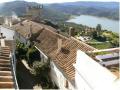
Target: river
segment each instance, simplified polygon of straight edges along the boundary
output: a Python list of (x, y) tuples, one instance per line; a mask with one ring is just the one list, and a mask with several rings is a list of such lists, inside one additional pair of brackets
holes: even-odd
[(76, 17), (69, 20), (66, 22), (73, 22), (73, 23), (85, 25), (91, 27), (95, 27), (98, 25), (96, 24), (101, 24), (102, 25), (102, 29), (104, 29), (118, 33), (119, 33), (119, 21), (109, 19), (105, 18), (98, 17), (94, 16), (86, 15), (79, 15), (81, 16), (76, 16)]

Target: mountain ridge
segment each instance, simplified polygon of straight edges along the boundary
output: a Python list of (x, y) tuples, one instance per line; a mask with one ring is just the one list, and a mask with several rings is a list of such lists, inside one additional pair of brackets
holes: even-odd
[[(82, 1), (78, 2), (71, 2), (55, 4), (56, 3), (52, 4), (43, 4), (44, 6), (44, 8), (43, 8), (41, 17), (47, 19), (49, 19), (55, 21), (64, 21), (70, 18), (70, 15), (81, 15), (81, 14), (97, 16), (102, 17), (106, 17), (112, 19), (119, 20), (119, 3), (117, 2), (85, 2)], [(21, 16), (25, 14), (26, 12), (26, 7), (29, 5), (40, 4), (38, 3), (33, 2), (19, 1), (11, 1), (13, 2), (9, 2), (1, 4), (0, 5), (0, 14), (7, 15), (11, 15), (13, 11), (14, 12), (18, 15)]]

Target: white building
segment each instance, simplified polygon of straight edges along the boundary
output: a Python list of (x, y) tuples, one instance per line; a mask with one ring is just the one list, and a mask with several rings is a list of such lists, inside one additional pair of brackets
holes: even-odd
[(1, 26), (0, 27), (0, 33), (4, 33), (2, 34), (6, 37), (5, 40), (14, 40), (15, 31), (11, 29)]
[[(117, 89), (118, 85), (115, 89), (114, 85), (116, 83), (117, 77), (110, 72), (109, 70), (104, 67), (103, 67), (98, 63), (91, 58), (83, 52), (79, 50), (77, 52), (77, 60), (75, 65), (74, 65), (76, 70), (75, 77), (76, 85), (78, 90), (119, 90)], [(114, 88), (110, 88), (113, 87), (114, 87)], [(83, 59), (84, 57), (84, 61)], [(120, 88), (120, 85), (119, 86)]]
[[(117, 78), (109, 71), (105, 68), (100, 65), (99, 64), (84, 53), (83, 52), (93, 51), (96, 50), (96, 49), (86, 44), (71, 37), (68, 38), (61, 35), (51, 30), (42, 27), (41, 25), (34, 22), (29, 21), (25, 21), (21, 24), (18, 24), (14, 27), (16, 28), (18, 33), (22, 36), (30, 34), (29, 30), (25, 28), (29, 28), (30, 22), (32, 25), (32, 32), (35, 33), (36, 33), (34, 37), (35, 47), (39, 50), (42, 62), (46, 62), (49, 58), (50, 59), (51, 73), (50, 71), (51, 78), (54, 84), (55, 84), (62, 90), (68, 89), (75, 90), (75, 89), (80, 90), (107, 90), (104, 88), (109, 88), (109, 85), (113, 85), (112, 84)], [(81, 51), (76, 51), (79, 49)], [(114, 90), (113, 88), (112, 90)], [(38, 32), (35, 32), (36, 31)]]

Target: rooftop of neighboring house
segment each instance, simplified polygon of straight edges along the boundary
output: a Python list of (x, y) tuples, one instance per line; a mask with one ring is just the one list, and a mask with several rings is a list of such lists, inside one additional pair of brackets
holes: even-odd
[(99, 63), (105, 67), (115, 75), (118, 77), (120, 76), (119, 68), (120, 70), (119, 65), (119, 57), (120, 59), (119, 54), (120, 48), (118, 47), (119, 48), (114, 48), (108, 49), (98, 50), (91, 52), (87, 52), (88, 55)]
[(1, 88), (4, 89), (2, 88), (7, 89), (11, 89), (9, 88), (14, 89), (15, 88), (14, 83), (12, 72), (12, 70), (10, 58), (9, 55), (10, 57), (10, 48), (7, 46), (3, 47), (0, 47), (0, 90)]
[(19, 23), (15, 25), (13, 25), (12, 29), (14, 29), (24, 37), (26, 38), (30, 32), (30, 28), (32, 31), (32, 33), (37, 33), (41, 30), (45, 28), (48, 29), (55, 31), (55, 29), (47, 25), (41, 24), (36, 23), (28, 20), (24, 20), (24, 21)]
[[(72, 37), (70, 37), (68, 38), (61, 35), (55, 32), (55, 28), (54, 30), (50, 29), (52, 28), (44, 27), (44, 29), (40, 29), (41, 25), (42, 24), (38, 24), (34, 22), (32, 22), (32, 30), (40, 30), (39, 35), (39, 36), (35, 38), (35, 46), (39, 49), (52, 60), (53, 60), (57, 67), (62, 71), (66, 78), (70, 80), (71, 81), (73, 81), (75, 76), (75, 69), (73, 65), (75, 62), (76, 64), (76, 54), (78, 49), (79, 49), (84, 52), (89, 51), (91, 51), (96, 50), (96, 49), (82, 42), (77, 40)], [(22, 23), (23, 25), (18, 24), (15, 26), (13, 27), (17, 27), (15, 28), (21, 30), (19, 33), (23, 35), (27, 32), (26, 29), (31, 22), (32, 21), (25, 21)], [(58, 39), (61, 39), (61, 45), (60, 50), (58, 50)], [(22, 30), (21, 29), (22, 27)]]

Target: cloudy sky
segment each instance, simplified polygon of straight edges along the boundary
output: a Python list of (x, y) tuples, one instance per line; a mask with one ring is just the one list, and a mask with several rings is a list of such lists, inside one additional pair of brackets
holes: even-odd
[[(102, 1), (106, 2), (113, 1), (117, 1), (118, 2), (120, 0), (23, 0), (26, 1), (33, 2), (46, 3), (57, 3), (68, 2), (81, 1)], [(12, 1), (24, 1), (22, 0), (0, 0), (0, 3)]]

